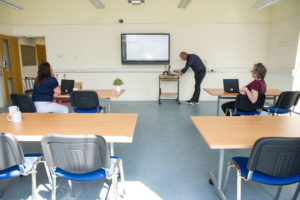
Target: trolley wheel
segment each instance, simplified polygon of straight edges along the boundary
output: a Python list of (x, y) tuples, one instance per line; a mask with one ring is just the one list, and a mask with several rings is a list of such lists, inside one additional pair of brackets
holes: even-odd
[(159, 99), (158, 103), (161, 104), (161, 101)]
[(213, 185), (213, 182), (210, 178), (208, 182), (210, 185)]

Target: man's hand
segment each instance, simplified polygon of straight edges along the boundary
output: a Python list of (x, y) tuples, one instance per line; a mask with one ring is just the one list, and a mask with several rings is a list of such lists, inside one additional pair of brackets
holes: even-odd
[(174, 70), (175, 73), (181, 73), (181, 71), (179, 70)]

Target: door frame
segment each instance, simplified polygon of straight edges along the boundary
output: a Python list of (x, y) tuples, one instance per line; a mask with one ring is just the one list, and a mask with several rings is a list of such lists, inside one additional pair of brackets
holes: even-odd
[[(11, 78), (13, 82), (13, 93), (16, 93), (23, 94), (23, 87), (22, 82), (21, 69), (19, 51), (18, 42), (18, 38), (10, 36), (0, 34), (0, 57), (1, 65), (0, 63), (1, 68), (3, 83), (5, 98), (5, 105), (8, 106), (10, 102), (10, 98), (7, 79)], [(8, 47), (11, 71), (10, 72), (6, 72), (5, 68), (3, 68), (4, 62), (7, 60), (4, 57), (3, 40), (7, 40), (8, 42)]]

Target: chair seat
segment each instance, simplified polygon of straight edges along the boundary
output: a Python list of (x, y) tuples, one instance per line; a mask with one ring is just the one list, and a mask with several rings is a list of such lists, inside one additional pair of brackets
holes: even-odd
[[(13, 177), (20, 176), (21, 174), (21, 173), (20, 169), (18, 165), (16, 165), (4, 170), (1, 170), (0, 173), (0, 179), (12, 178)], [(25, 170), (25, 172), (27, 172), (31, 170), (35, 161), (39, 159), (42, 155), (43, 154), (26, 154), (28, 155), (24, 155), (25, 160), (25, 164), (23, 165)]]
[[(276, 113), (280, 114), (284, 114), (292, 112), (291, 111), (291, 109), (284, 109), (278, 108), (276, 112)], [(275, 113), (276, 107), (274, 106), (270, 106), (272, 107), (264, 107), (263, 110), (271, 113)]]
[[(292, 184), (300, 181), (300, 174), (295, 175), (290, 177), (276, 177), (265, 174), (258, 171), (254, 171), (251, 179), (262, 183), (274, 185), (283, 185)], [(233, 157), (232, 160), (234, 160), (239, 166), (241, 170), (241, 173), (243, 177), (247, 178), (249, 170), (247, 169), (248, 157)]]
[[(257, 110), (249, 112), (245, 112), (237, 110), (235, 114), (249, 116), (253, 115), (257, 115), (261, 113)], [(231, 108), (231, 112), (234, 113), (234, 108)]]
[[(75, 108), (74, 111), (78, 113), (97, 113), (97, 108), (87, 109), (81, 109)], [(99, 112), (101, 112), (102, 108), (102, 106), (99, 106)]]
[[(70, 180), (79, 181), (88, 181), (95, 180), (103, 178), (107, 177), (106, 176), (105, 170), (102, 168), (88, 173), (82, 174), (77, 174), (68, 172), (63, 170), (59, 168), (58, 167), (55, 171), (55, 173), (56, 175)], [(118, 160), (118, 157), (112, 156), (110, 158), (111, 164), (109, 170), (110, 175), (112, 175), (116, 164)]]

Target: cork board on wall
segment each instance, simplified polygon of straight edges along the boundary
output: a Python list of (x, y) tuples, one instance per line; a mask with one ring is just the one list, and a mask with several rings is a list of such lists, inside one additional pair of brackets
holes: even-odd
[(21, 49), (22, 65), (25, 66), (29, 66), (36, 65), (36, 50), (35, 46), (23, 45), (21, 45)]

